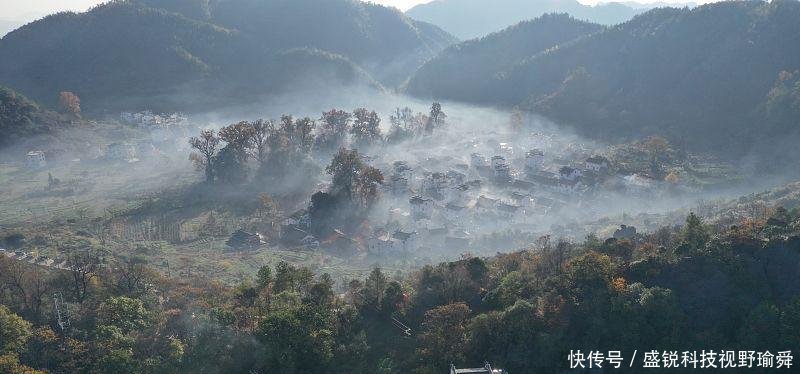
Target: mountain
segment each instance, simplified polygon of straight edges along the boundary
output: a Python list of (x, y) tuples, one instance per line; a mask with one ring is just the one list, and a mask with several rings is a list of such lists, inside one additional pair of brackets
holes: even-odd
[(534, 20), (522, 22), (503, 31), (491, 34), (483, 38), (467, 41), (448, 48), (420, 68), (408, 83), (406, 90), (417, 95), (461, 101), (475, 101), (475, 93), (487, 93), (498, 73), (506, 70), (528, 57), (583, 36), (602, 31), (604, 26), (577, 20), (566, 14), (547, 14)]
[[(728, 2), (705, 5), (691, 10), (667, 8), (652, 10), (627, 22), (515, 61), (513, 67), (477, 78), (462, 76), (463, 85), (441, 87), (419, 74), (411, 78), (408, 86), (411, 93), (422, 96), (436, 95), (440, 99), (457, 98), (462, 101), (509, 106), (521, 105), (543, 114), (561, 123), (571, 125), (587, 135), (608, 139), (656, 134), (666, 136), (686, 146), (743, 157), (755, 143), (768, 147), (769, 142), (797, 133), (796, 122), (775, 123), (765, 129), (762, 109), (781, 72), (798, 70), (800, 62), (800, 2), (784, 0), (769, 2)], [(483, 79), (491, 82), (484, 90), (467, 92), (471, 79)], [(479, 61), (478, 55), (463, 58)], [(445, 81), (458, 80), (452, 76)]]
[(576, 0), (436, 0), (428, 3), (418, 5), (405, 12), (412, 18), (432, 23), (455, 35), (463, 40), (481, 37), (500, 30), (524, 20), (532, 19), (548, 13), (567, 13), (576, 18), (606, 25), (612, 25), (626, 21), (650, 8), (646, 5), (639, 3), (637, 8), (633, 4), (611, 3), (605, 3), (592, 6), (582, 4)]
[(186, 109), (185, 104), (206, 108), (226, 101), (237, 102), (248, 97), (282, 92), (297, 84), (327, 87), (345, 84), (394, 85), (405, 79), (425, 61), (456, 40), (434, 26), (412, 20), (395, 9), (349, 0), (224, 0), (131, 0), (112, 2), (96, 7), (85, 13), (61, 13), (49, 16), (9, 33), (0, 42), (0, 83), (10, 86), (43, 103), (53, 103), (58, 92), (64, 90), (73, 91), (81, 97), (85, 109), (116, 109), (126, 105)]
[(24, 22), (15, 20), (7, 19), (0, 19), (0, 38), (10, 32), (24, 24)]

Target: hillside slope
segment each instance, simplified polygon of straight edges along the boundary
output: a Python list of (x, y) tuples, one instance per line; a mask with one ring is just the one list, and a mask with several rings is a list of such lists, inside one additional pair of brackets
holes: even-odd
[(462, 39), (478, 38), (503, 29), (524, 20), (529, 20), (548, 13), (567, 13), (578, 19), (606, 25), (612, 25), (626, 21), (648, 9), (641, 7), (635, 8), (627, 4), (617, 3), (606, 3), (593, 6), (585, 5), (575, 0), (437, 0), (415, 6), (405, 13), (412, 18), (432, 23), (438, 26)]
[(440, 97), (461, 101), (473, 101), (477, 93), (489, 94), (486, 90), (490, 88), (496, 75), (510, 68), (523, 59), (559, 45), (602, 30), (602, 26), (577, 20), (565, 14), (548, 14), (534, 20), (522, 22), (505, 30), (485, 37), (464, 42), (450, 47), (421, 67), (407, 84), (407, 91), (419, 96)]
[[(479, 78), (492, 80), (485, 90), (470, 90), (470, 83), (439, 88), (434, 85), (426, 91), (416, 89), (420, 75), (411, 79), (409, 92), (423, 96), (435, 93), (438, 98), (505, 106), (521, 105), (550, 117), (560, 123), (571, 125), (590, 136), (615, 140), (646, 135), (662, 135), (690, 148), (714, 151), (743, 158), (756, 145), (792, 136), (797, 132), (796, 123), (785, 122), (771, 125), (768, 132), (763, 131), (763, 107), (781, 72), (797, 70), (800, 65), (800, 3), (793, 0), (768, 2), (731, 2), (712, 4), (690, 10), (665, 8), (653, 10), (622, 24), (515, 62), (510, 69)], [(463, 76), (463, 81), (476, 78)]]
[[(0, 40), (0, 83), (10, 86), (43, 103), (53, 104), (58, 91), (65, 90), (73, 91), (81, 97), (85, 110), (110, 110), (131, 106), (187, 110), (188, 105), (205, 108), (256, 96), (282, 92), (295, 83), (290, 77), (305, 85), (316, 76), (319, 88), (346, 84), (365, 84), (379, 86), (372, 76), (389, 85), (402, 81), (427, 59), (454, 41), (453, 37), (433, 26), (413, 21), (394, 9), (348, 0), (331, 0), (321, 4), (312, 0), (234, 0), (220, 1), (198, 0), (131, 0), (107, 3), (84, 13), (60, 13), (32, 23), (12, 32)], [(287, 51), (306, 50), (306, 53), (288, 53), (299, 60), (286, 64)]]

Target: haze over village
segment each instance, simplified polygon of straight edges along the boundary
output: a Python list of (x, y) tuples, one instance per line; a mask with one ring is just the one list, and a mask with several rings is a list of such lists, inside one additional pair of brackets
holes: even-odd
[(795, 146), (800, 138), (800, 3), (795, 0), (664, 3), (491, 0), (376, 1), (338, 0), (136, 0), (52, 2), (0, 4), (0, 183), (0, 373), (544, 373), (615, 369), (621, 360), (637, 368), (712, 369), (710, 354), (735, 371), (791, 370), (793, 352), (800, 344), (800, 153)]

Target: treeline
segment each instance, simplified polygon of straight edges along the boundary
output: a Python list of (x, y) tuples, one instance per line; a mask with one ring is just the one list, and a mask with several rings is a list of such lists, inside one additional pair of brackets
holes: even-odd
[[(390, 116), (391, 126), (388, 132), (384, 135), (379, 114), (364, 108), (357, 108), (351, 112), (335, 109), (325, 112), (316, 120), (307, 117), (295, 119), (292, 115), (284, 115), (277, 121), (260, 119), (255, 121), (243, 121), (222, 128), (218, 131), (204, 130), (196, 137), (190, 138), (190, 144), (195, 151), (190, 157), (196, 166), (205, 172), (206, 182), (211, 183), (241, 184), (251, 179), (259, 181), (270, 180), (274, 181), (281, 180), (289, 174), (302, 174), (301, 171), (311, 168), (310, 162), (315, 157), (326, 157), (341, 148), (349, 147), (364, 150), (387, 143), (396, 143), (423, 135), (429, 135), (446, 124), (446, 116), (439, 103), (434, 102), (428, 114), (414, 112), (409, 108), (398, 109)], [(253, 178), (248, 174), (251, 162), (255, 164)]]
[[(159, 276), (137, 261), (107, 262), (87, 249), (77, 249), (68, 270), (48, 270), (0, 257), (0, 337), (0, 372), (29, 374), (33, 369), (55, 373), (181, 373), (185, 372), (266, 373), (442, 373), (449, 365), (476, 366), (486, 360), (513, 373), (549, 373), (566, 369), (568, 350), (677, 350), (728, 349), (778, 352), (796, 349), (800, 343), (800, 283), (795, 275), (800, 265), (800, 211), (776, 208), (764, 220), (748, 219), (728, 228), (707, 224), (691, 213), (684, 224), (620, 240), (589, 237), (582, 244), (542, 237), (527, 250), (484, 259), (466, 255), (462, 260), (426, 267), (405, 277), (389, 275), (375, 268), (367, 278), (337, 285), (330, 276), (282, 262), (273, 267), (265, 267), (233, 288), (208, 280), (177, 281)], [(61, 331), (49, 297), (55, 292), (62, 292), (69, 308), (70, 326)]]

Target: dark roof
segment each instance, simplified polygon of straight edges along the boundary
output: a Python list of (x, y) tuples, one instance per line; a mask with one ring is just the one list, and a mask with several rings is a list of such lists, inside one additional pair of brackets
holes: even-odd
[(563, 166), (559, 169), (559, 173), (563, 175), (564, 174), (570, 174), (576, 170), (576, 169), (569, 166)]
[(413, 204), (421, 204), (430, 201), (429, 199), (425, 199), (419, 196), (414, 196), (410, 199), (410, 203)]
[(531, 182), (530, 182), (518, 179), (515, 179), (512, 183), (512, 187), (522, 189), (532, 189), (536, 186)]
[(602, 163), (606, 163), (610, 162), (606, 158), (602, 156), (596, 155), (597, 156), (593, 156), (587, 159), (586, 162), (598, 164)]
[(407, 240), (415, 233), (409, 233), (398, 230), (391, 236), (395, 239), (403, 241)]

